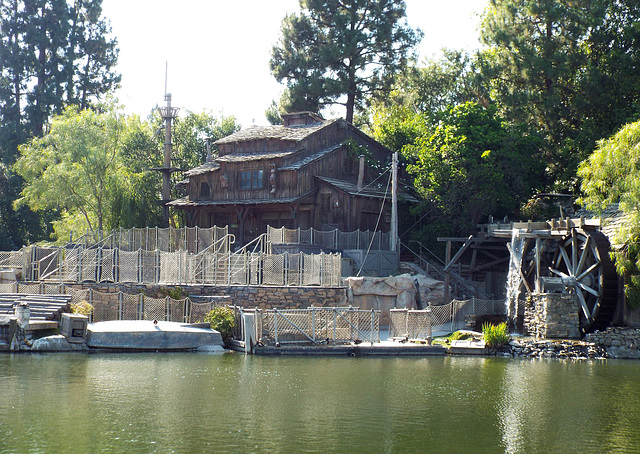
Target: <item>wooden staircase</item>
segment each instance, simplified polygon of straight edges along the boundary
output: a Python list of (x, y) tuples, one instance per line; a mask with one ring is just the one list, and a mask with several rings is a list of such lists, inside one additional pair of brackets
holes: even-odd
[(14, 306), (23, 303), (28, 303), (30, 311), (30, 319), (35, 320), (60, 320), (62, 312), (71, 312), (70, 304), (72, 296), (60, 294), (55, 295), (35, 294), (0, 294), (0, 315), (14, 315)]

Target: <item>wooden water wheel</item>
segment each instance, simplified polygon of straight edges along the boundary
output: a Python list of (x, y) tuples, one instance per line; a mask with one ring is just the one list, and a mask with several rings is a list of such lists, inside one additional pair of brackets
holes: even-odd
[(610, 245), (608, 239), (599, 231), (573, 228), (564, 232), (555, 233), (541, 232), (528, 235), (525, 241), (522, 267), (523, 275), (523, 283), (527, 291), (541, 291), (546, 284), (556, 278), (576, 293), (580, 307), (580, 325), (583, 332), (606, 328), (612, 321), (616, 306), (618, 294), (618, 287), (616, 270), (609, 256)]

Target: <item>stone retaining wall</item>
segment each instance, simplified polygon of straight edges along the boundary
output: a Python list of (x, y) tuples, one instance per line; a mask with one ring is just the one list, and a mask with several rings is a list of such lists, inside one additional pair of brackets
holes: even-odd
[(593, 342), (597, 345), (602, 346), (607, 352), (609, 356), (615, 358), (640, 359), (640, 329), (617, 327), (610, 327), (603, 331), (598, 331), (591, 333), (585, 335), (585, 341)]
[[(346, 289), (342, 287), (288, 287), (266, 286), (179, 286), (187, 296), (225, 296), (230, 298), (232, 303), (243, 307), (267, 309), (274, 308), (284, 308), (288, 309), (305, 308), (312, 306), (322, 306), (329, 307), (344, 306), (348, 304), (346, 300)], [(125, 293), (138, 293), (143, 292), (148, 296), (160, 298), (167, 295), (163, 292), (176, 286), (125, 284), (102, 284), (86, 283), (82, 284), (71, 284), (67, 286), (76, 289), (84, 289), (91, 288), (95, 291), (110, 293), (117, 293), (121, 291)]]
[(541, 338), (545, 339), (552, 338), (577, 339), (580, 338), (579, 322), (579, 304), (575, 293), (531, 293), (525, 307), (523, 327), (526, 333), (537, 338)]

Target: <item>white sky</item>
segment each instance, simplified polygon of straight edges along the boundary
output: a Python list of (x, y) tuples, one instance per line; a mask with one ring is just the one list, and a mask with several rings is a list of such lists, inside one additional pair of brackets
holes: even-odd
[[(164, 105), (165, 66), (168, 61), (168, 76), (167, 91), (173, 95), (172, 105), (198, 113), (205, 110), (215, 115), (234, 115), (244, 128), (254, 124), (268, 124), (263, 114), (273, 99), (278, 100), (284, 88), (271, 76), (268, 65), (271, 47), (278, 41), (281, 22), (286, 14), (299, 11), (299, 0), (183, 0), (179, 2), (166, 0), (103, 0), (103, 15), (111, 21), (113, 33), (118, 40), (120, 50), (118, 70), (122, 75), (122, 86), (117, 95), (127, 111), (144, 117), (157, 105)], [(420, 47), (420, 56), (434, 56), (444, 47), (472, 49), (478, 47), (478, 31), (479, 16), (489, 0), (406, 0), (408, 21), (411, 26), (421, 28), (425, 35)], [(344, 116), (344, 112), (337, 110), (334, 116)]]

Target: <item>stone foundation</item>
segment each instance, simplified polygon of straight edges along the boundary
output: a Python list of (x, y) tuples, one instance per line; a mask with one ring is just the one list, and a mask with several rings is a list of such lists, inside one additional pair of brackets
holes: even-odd
[(539, 338), (546, 339), (553, 338), (576, 339), (580, 338), (579, 321), (579, 304), (575, 293), (531, 293), (525, 307), (523, 327), (526, 334)]
[(610, 327), (603, 331), (598, 331), (591, 333), (585, 335), (585, 340), (591, 342), (604, 348), (610, 357), (615, 358), (636, 359), (640, 359), (640, 329), (616, 327)]

